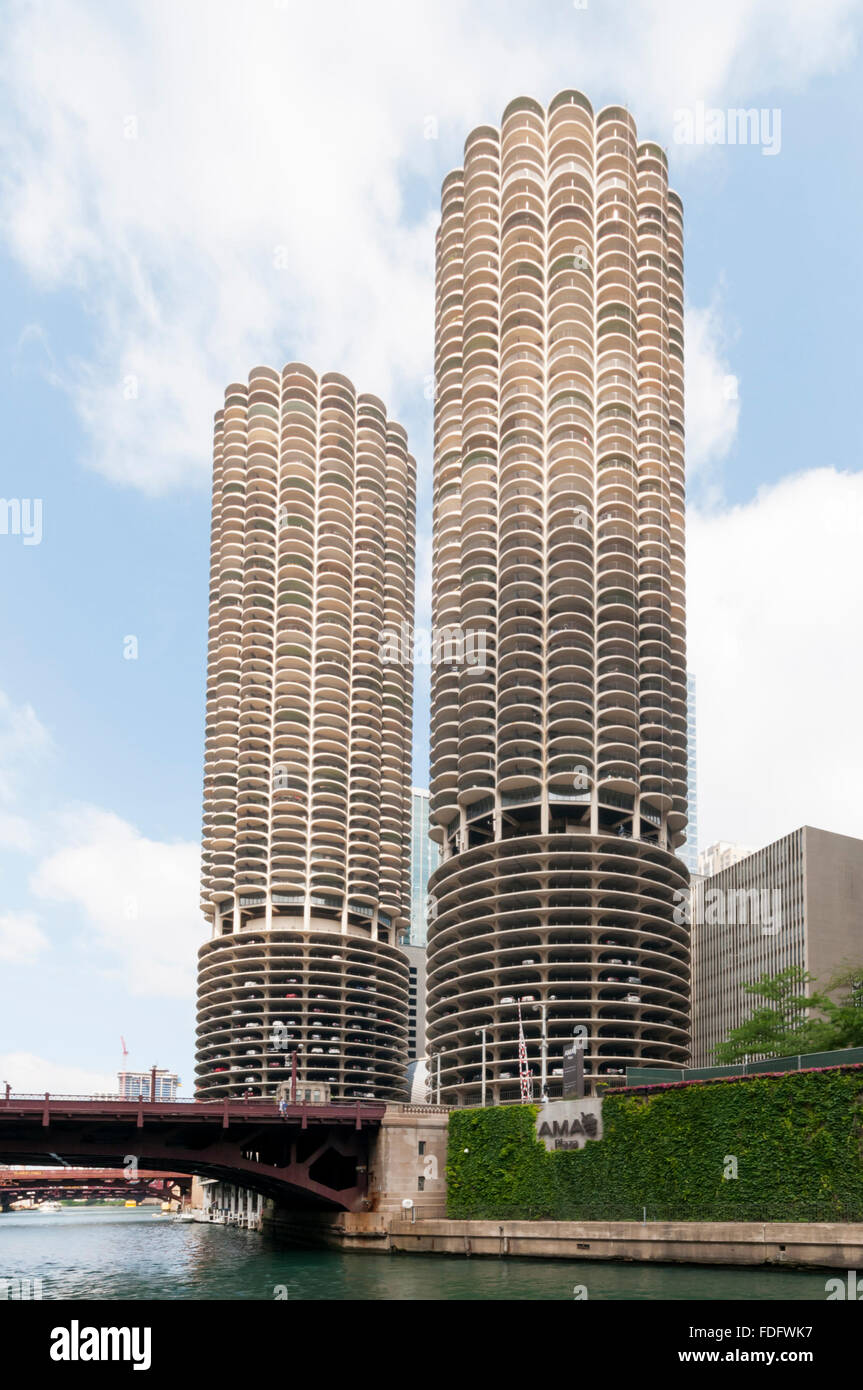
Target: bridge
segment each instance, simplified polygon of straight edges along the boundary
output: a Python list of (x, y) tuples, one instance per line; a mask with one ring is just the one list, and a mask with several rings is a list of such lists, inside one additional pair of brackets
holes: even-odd
[(132, 1163), (154, 1175), (180, 1174), (224, 1181), (258, 1192), (286, 1206), (356, 1212), (368, 1206), (368, 1166), (370, 1145), (387, 1110), (384, 1102), (293, 1103), (281, 1114), (274, 1102), (257, 1099), (206, 1101), (184, 1100), (165, 1101), (102, 1099), (81, 1096), (15, 1095), (8, 1090), (0, 1098), (0, 1164), (74, 1165), (86, 1168), (123, 1169)]
[(48, 1199), (73, 1198), (106, 1198), (178, 1200), (191, 1186), (191, 1177), (185, 1174), (156, 1172), (138, 1169), (93, 1168), (56, 1165), (52, 1167), (0, 1169), (0, 1211), (6, 1211), (11, 1203), (25, 1197)]

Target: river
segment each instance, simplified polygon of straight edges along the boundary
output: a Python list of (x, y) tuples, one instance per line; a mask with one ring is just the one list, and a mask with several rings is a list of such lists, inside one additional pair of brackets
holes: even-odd
[(174, 1222), (145, 1207), (132, 1210), (109, 1208), (64, 1208), (60, 1213), (16, 1212), (0, 1214), (0, 1279), (41, 1280), (42, 1300), (327, 1300), (556, 1300), (573, 1298), (575, 1286), (583, 1286), (592, 1300), (824, 1300), (829, 1272), (666, 1266), (589, 1262), (398, 1255), (388, 1256), (289, 1249), (260, 1234), (230, 1227)]

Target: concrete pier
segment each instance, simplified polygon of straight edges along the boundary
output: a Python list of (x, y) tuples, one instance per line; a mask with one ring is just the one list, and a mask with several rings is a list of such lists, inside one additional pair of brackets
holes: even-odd
[(230, 1183), (217, 1182), (203, 1184), (203, 1201), (200, 1210), (200, 1219), (218, 1224), (236, 1225), (248, 1229), (261, 1229), (264, 1200), (262, 1195)]
[(859, 1269), (863, 1260), (863, 1224), (787, 1223), (664, 1222), (643, 1224), (635, 1222), (476, 1221), (426, 1220), (411, 1224), (401, 1221), (392, 1225), (389, 1248), (398, 1251), (486, 1256), (507, 1256), (586, 1260), (617, 1260), (645, 1262)]
[(264, 1211), (264, 1226), (297, 1244), (382, 1254), (405, 1253), (504, 1258), (508, 1257), (713, 1265), (848, 1269), (863, 1269), (863, 1224), (810, 1223), (637, 1222), (467, 1221), (440, 1219), (407, 1219), (388, 1213), (301, 1213), (268, 1208)]

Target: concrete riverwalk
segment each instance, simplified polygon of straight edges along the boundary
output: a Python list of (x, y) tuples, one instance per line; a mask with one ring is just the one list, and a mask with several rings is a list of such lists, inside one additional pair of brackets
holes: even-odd
[(269, 1210), (264, 1213), (264, 1225), (296, 1243), (372, 1253), (404, 1253), (501, 1257), (634, 1261), (638, 1262), (857, 1269), (863, 1268), (863, 1223), (647, 1222), (495, 1221), (403, 1218), (389, 1213), (301, 1213)]

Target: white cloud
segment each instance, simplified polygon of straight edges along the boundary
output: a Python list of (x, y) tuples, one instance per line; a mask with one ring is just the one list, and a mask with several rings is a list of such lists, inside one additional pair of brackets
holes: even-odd
[[(53, 749), (53, 740), (30, 704), (17, 705), (0, 690), (0, 804), (0, 849), (22, 853), (43, 852), (45, 843), (55, 847), (40, 860), (30, 882), (31, 891), (39, 898), (77, 904), (86, 928), (81, 943), (99, 956), (97, 968), (120, 975), (132, 994), (185, 998), (193, 988), (196, 949), (204, 930), (198, 903), (200, 848), (192, 843), (164, 843), (144, 838), (136, 828), (110, 812), (87, 806), (55, 815), (19, 815), (13, 804), (25, 770), (31, 769)], [(48, 944), (32, 913), (22, 912), (0, 917), (0, 961), (32, 963)]]
[[(651, 0), (640, 6), (626, 5), (628, 34), (616, 56), (615, 68), (631, 107), (639, 104), (661, 126), (655, 137), (668, 146), (673, 166), (686, 160), (717, 156), (717, 148), (673, 143), (675, 109), (692, 107), (699, 101), (722, 108), (775, 107), (777, 94), (799, 89), (819, 73), (835, 71), (854, 55), (860, 15), (860, 0), (827, 0), (815, 6), (808, 0), (729, 0), (708, 10), (687, 0)], [(617, 9), (618, 39), (620, 39), (621, 11)]]
[(47, 938), (38, 926), (34, 915), (30, 913), (11, 912), (0, 916), (0, 961), (5, 965), (26, 965), (33, 964), (49, 946)]
[(30, 883), (37, 897), (76, 904), (86, 927), (81, 943), (96, 956), (96, 969), (118, 974), (130, 995), (186, 998), (193, 990), (197, 948), (204, 937), (204, 925), (198, 904), (199, 846), (189, 843), (164, 843), (148, 839), (120, 817), (94, 807), (84, 807), (63, 817), (66, 843), (40, 863)]
[(117, 1076), (98, 1072), (42, 1058), (27, 1052), (0, 1053), (0, 1082), (10, 1084), (13, 1092), (28, 1094), (42, 1094), (46, 1091), (60, 1095), (88, 1095), (99, 1092), (115, 1093), (117, 1089)]
[(688, 522), (688, 606), (689, 664), (697, 679), (699, 830), (701, 847), (723, 838), (758, 847), (804, 823), (863, 838), (863, 815), (855, 773), (863, 764), (863, 722), (858, 716), (863, 678), (863, 601), (860, 584), (860, 554), (863, 547), (863, 474), (820, 468), (761, 489), (751, 502), (711, 516), (691, 512)]
[[(22, 769), (31, 769), (51, 751), (53, 744), (50, 734), (29, 704), (15, 705), (5, 692), (0, 689), (0, 801), (9, 805), (15, 798)], [(23, 818), (10, 812), (0, 814), (0, 848), (7, 847), (25, 850), (30, 847), (32, 837), (30, 827)]]
[(727, 357), (727, 332), (723, 323), (720, 297), (716, 294), (708, 308), (687, 305), (685, 323), (685, 407), (687, 475), (690, 482), (696, 478), (700, 493), (710, 493), (716, 466), (728, 453), (736, 435), (740, 412), (739, 384)]
[(0, 849), (9, 849), (27, 852), (32, 848), (34, 839), (32, 825), (24, 817), (0, 810)]
[[(535, 8), (501, 0), (444, 0), (427, 8), (380, 0), (370, 7), (343, 0), (313, 6), (207, 0), (176, 5), (154, 2), (132, 8), (87, 4), (17, 7), (10, 12), (7, 64), (15, 136), (6, 140), (3, 219), (11, 248), (34, 279), (47, 288), (73, 287), (93, 317), (94, 347), (79, 364), (58, 364), (91, 435), (90, 464), (107, 476), (155, 493), (208, 475), (210, 421), (226, 384), (259, 362), (305, 358), (320, 370), (340, 370), (385, 399), (396, 416), (419, 407), (432, 353), (432, 234), (440, 175), (460, 161), (463, 138), (477, 122), (497, 120), (510, 97), (526, 90), (545, 100), (575, 80), (596, 98), (627, 101), (645, 134), (670, 142), (674, 107), (699, 99), (717, 100), (725, 89), (754, 102), (766, 84), (795, 84), (848, 58), (857, 0), (732, 0), (709, 13), (685, 0), (545, 8), (539, 27)], [(424, 120), (438, 120), (439, 140), (423, 139)]]
[(51, 738), (30, 704), (15, 705), (4, 692), (0, 690), (0, 762), (11, 763), (42, 755), (51, 748)]
[(47, 331), (41, 323), (27, 323), (20, 332), (14, 355), (12, 369), (16, 375), (25, 376), (32, 373), (40, 375), (51, 384), (57, 386), (62, 385), (62, 381), (56, 370), (56, 363)]

